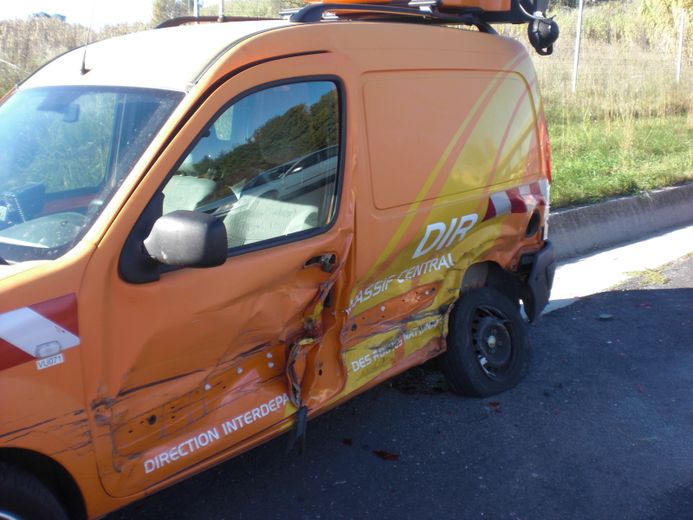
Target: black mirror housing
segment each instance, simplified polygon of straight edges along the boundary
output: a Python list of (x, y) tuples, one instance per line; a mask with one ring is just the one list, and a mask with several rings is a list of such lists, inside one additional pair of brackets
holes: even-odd
[(545, 18), (541, 19), (537, 18), (528, 24), (528, 38), (531, 44), (538, 53), (543, 56), (552, 54), (553, 50), (553, 45), (559, 37), (559, 25), (552, 19)]
[(228, 245), (226, 230), (222, 222), (217, 218), (205, 213), (182, 210), (177, 210), (162, 216), (156, 220), (149, 235), (144, 241), (144, 247), (148, 255), (159, 263), (171, 266), (186, 267), (212, 267), (221, 265), (226, 262)]

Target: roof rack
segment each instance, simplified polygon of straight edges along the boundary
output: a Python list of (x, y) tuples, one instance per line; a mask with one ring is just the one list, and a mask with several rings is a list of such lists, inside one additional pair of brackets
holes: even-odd
[(216, 22), (218, 23), (244, 21), (254, 21), (275, 20), (272, 18), (254, 17), (233, 16), (182, 16), (163, 21), (154, 28), (157, 29), (173, 27), (194, 23), (212, 23)]
[[(544, 17), (550, 0), (507, 0), (486, 10), (477, 6), (469, 7), (462, 4), (473, 5), (473, 1), (455, 0), (396, 0), (377, 2), (377, 0), (363, 0), (370, 3), (358, 4), (356, 0), (352, 3), (330, 3), (319, 0), (311, 0), (318, 3), (311, 3), (300, 9), (286, 11), (282, 14), (289, 15), (289, 21), (297, 23), (315, 23), (328, 19), (375, 21), (389, 21), (447, 25), (465, 25), (474, 26), (484, 33), (497, 34), (490, 24), (499, 23), (528, 24), (528, 37), (531, 44), (540, 55), (550, 55), (553, 50), (553, 44), (557, 39), (560, 32), (555, 20)], [(479, 0), (477, 4), (482, 5), (484, 0)]]
[(311, 4), (291, 13), (289, 21), (299, 23), (315, 23), (321, 21), (327, 13), (341, 12), (339, 19), (356, 19), (374, 21), (395, 21), (421, 23), (449, 25), (467, 25), (476, 26), (481, 32), (496, 34), (495, 30), (484, 20), (479, 16), (484, 13), (479, 9), (468, 9), (462, 13), (444, 13), (434, 10), (426, 10), (419, 8), (393, 5), (351, 4), (332, 3), (327, 4)]
[[(475, 0), (389, 0), (360, 0), (369, 3), (359, 4), (357, 0), (343, 0), (343, 3), (330, 3), (323, 0), (307, 0), (311, 3), (300, 9), (288, 10), (281, 13), (295, 23), (317, 23), (328, 19), (388, 22), (402, 22), (447, 25), (462, 25), (475, 26), (482, 33), (497, 34), (490, 24), (499, 23), (528, 24), (528, 36), (530, 43), (540, 55), (550, 55), (553, 50), (553, 44), (559, 36), (559, 29), (555, 20), (544, 17), (550, 0), (476, 0), (477, 5), (473, 5)], [(186, 16), (170, 19), (159, 24), (156, 28), (165, 28), (197, 23), (274, 20), (270, 18), (231, 16), (222, 16)]]

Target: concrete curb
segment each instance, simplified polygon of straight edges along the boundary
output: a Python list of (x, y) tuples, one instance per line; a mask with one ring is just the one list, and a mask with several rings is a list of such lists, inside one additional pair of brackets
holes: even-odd
[(693, 182), (684, 185), (657, 190), (637, 196), (616, 198), (592, 205), (557, 210), (551, 213), (549, 219), (549, 238), (554, 244), (558, 259), (572, 258), (624, 242), (640, 239), (652, 234), (676, 227), (693, 224)]

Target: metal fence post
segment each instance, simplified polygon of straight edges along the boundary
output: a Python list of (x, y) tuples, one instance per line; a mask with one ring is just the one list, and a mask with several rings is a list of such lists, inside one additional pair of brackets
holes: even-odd
[(576, 93), (578, 71), (581, 40), (582, 19), (584, 4), (583, 0), (579, 0), (577, 21), (576, 26), (576, 35), (574, 55), (574, 59), (572, 79), (572, 92)]
[(680, 83), (683, 53), (684, 33), (686, 14), (685, 8), (680, 8), (679, 24), (678, 45), (676, 67), (676, 83)]

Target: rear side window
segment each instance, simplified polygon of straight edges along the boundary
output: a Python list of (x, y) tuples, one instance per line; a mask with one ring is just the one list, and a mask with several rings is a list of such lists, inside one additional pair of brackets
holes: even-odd
[(215, 117), (170, 178), (164, 188), (164, 213), (182, 209), (206, 212), (219, 217), (226, 227), (230, 248), (237, 248), (327, 226), (335, 213), (340, 131), (339, 95), (336, 84), (328, 81), (307, 81), (269, 87), (252, 93), (233, 103)]

